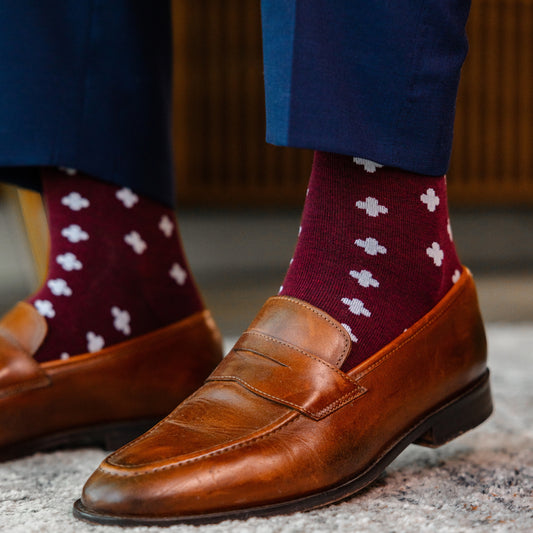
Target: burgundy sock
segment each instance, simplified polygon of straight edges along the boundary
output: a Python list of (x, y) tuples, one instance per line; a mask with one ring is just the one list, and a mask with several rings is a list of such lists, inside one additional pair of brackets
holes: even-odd
[(187, 265), (180, 241), (173, 210), (158, 203), (137, 195), (130, 190), (93, 179), (80, 173), (68, 176), (62, 171), (48, 169), (43, 171), (43, 192), (47, 210), (51, 243), (47, 278), (41, 288), (28, 300), (47, 319), (49, 331), (45, 340), (35, 357), (39, 361), (61, 358), (76, 354), (95, 351), (173, 323), (201, 309), (203, 305)]
[(422, 176), (391, 168), (382, 167), (366, 160), (316, 151), (296, 251), (279, 294), (299, 298), (327, 312), (347, 329), (353, 341), (352, 351), (342, 369), (349, 370), (376, 352), (412, 325), (425, 314), (443, 297), (460, 275), (461, 268), (452, 238), (448, 216), (445, 177)]

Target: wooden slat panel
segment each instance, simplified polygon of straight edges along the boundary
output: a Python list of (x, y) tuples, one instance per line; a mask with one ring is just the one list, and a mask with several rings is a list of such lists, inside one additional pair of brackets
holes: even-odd
[(448, 182), (450, 201), (456, 204), (533, 205), (533, 0), (474, 0), (467, 30), (470, 42), (470, 51), (464, 67), (458, 98), (454, 144)]
[(179, 0), (173, 3), (175, 72), (174, 103), (175, 146), (179, 205), (299, 205), (303, 202), (312, 156), (308, 151), (279, 148), (266, 145), (264, 141), (265, 123), (259, 2), (244, 2), (240, 0)]
[(178, 197), (180, 205), (251, 205), (302, 205), (311, 165), (312, 152), (275, 147), (264, 143), (265, 122), (259, 1), (227, 0), (178, 0), (173, 3), (175, 78), (174, 89), (174, 122)]
[[(259, 1), (252, 0), (174, 0), (173, 5), (175, 66), (174, 111), (175, 144), (179, 201), (181, 205), (302, 205), (311, 163), (311, 152), (274, 147), (264, 144), (264, 106)], [(448, 183), (451, 202), (457, 204), (533, 204), (533, 0), (474, 0), (468, 27), (470, 50), (464, 69), (458, 97), (454, 145)]]

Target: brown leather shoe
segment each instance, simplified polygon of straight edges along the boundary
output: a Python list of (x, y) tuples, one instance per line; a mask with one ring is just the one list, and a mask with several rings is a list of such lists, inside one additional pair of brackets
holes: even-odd
[(114, 449), (142, 433), (167, 414), (181, 401), (201, 385), (205, 378), (220, 360), (222, 355), (220, 337), (208, 311), (198, 313), (176, 323), (153, 332), (96, 352), (74, 356), (69, 359), (38, 364), (32, 357), (46, 336), (47, 321), (29, 304), (21, 301), (0, 322), (0, 461), (39, 451), (60, 447), (86, 445), (102, 445), (109, 449)]
[(272, 297), (229, 354), (207, 380), (206, 384), (149, 432), (108, 457), (86, 483), (81, 500), (75, 503), (75, 516), (91, 521), (119, 525), (167, 525), (180, 522), (199, 523), (308, 510), (345, 499), (372, 482), (403, 449), (412, 443), (438, 447), (484, 421), (492, 411), (486, 357), (486, 344), (473, 281), (468, 270), (435, 308), (394, 341), (347, 374), (339, 370), (351, 347), (347, 332), (328, 315), (302, 301), (287, 297)]

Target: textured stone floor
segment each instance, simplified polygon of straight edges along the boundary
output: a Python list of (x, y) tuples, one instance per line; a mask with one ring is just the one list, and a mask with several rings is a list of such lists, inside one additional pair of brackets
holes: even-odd
[[(290, 533), (357, 532), (361, 533), (424, 532), (498, 532), (529, 533), (533, 528), (533, 325), (493, 325), (488, 327), (493, 390), (496, 408), (492, 417), (477, 429), (436, 450), (410, 446), (387, 470), (387, 475), (359, 495), (344, 503), (311, 512), (267, 519), (253, 519), (243, 522), (228, 521), (217, 525), (199, 527), (175, 526), (161, 531), (187, 533), (197, 531), (208, 533)], [(0, 465), (0, 531), (16, 533), (123, 531), (117, 527), (94, 526), (77, 521), (71, 515), (71, 503), (78, 497), (83, 483), (106, 454), (96, 448), (36, 455)], [(160, 531), (157, 528), (132, 528), (132, 532)]]

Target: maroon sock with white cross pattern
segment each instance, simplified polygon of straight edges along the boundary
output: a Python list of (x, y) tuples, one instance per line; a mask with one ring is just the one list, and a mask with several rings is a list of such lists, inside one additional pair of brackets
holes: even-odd
[(344, 326), (352, 339), (352, 351), (342, 368), (349, 370), (376, 352), (403, 332), (434, 307), (459, 277), (462, 269), (455, 250), (448, 217), (445, 177), (423, 176), (379, 165), (367, 160), (316, 151), (295, 253), (279, 294), (301, 299), (327, 312)]
[(27, 300), (47, 319), (48, 333), (43, 344), (34, 357), (40, 362), (95, 351), (168, 325), (202, 309), (203, 303), (189, 271), (182, 248), (173, 211), (164, 205), (136, 194), (128, 189), (115, 186), (79, 173), (70, 176), (56, 169), (47, 169), (42, 171), (43, 193), (47, 210), (51, 243), (47, 278), (41, 288)]

